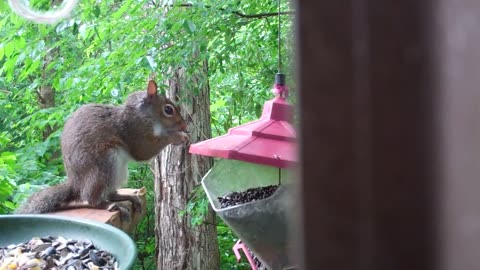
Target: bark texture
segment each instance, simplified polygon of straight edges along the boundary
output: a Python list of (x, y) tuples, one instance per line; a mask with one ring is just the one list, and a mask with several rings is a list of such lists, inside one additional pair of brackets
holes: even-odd
[[(180, 216), (180, 212), (185, 209), (192, 191), (199, 184), (201, 179), (210, 168), (212, 164), (212, 159), (188, 154), (188, 146), (169, 146), (154, 160), (155, 184), (156, 246), (157, 269), (172, 270), (179, 269), (212, 270), (219, 269), (219, 253), (217, 241), (215, 214), (210, 207), (203, 224), (192, 228), (189, 215)], [(211, 137), (209, 101), (209, 89), (206, 77), (207, 69), (206, 63), (198, 74), (193, 76), (184, 76), (183, 70), (179, 69), (174, 72), (175, 76), (170, 81), (167, 96), (182, 106), (182, 113), (188, 124), (192, 143)], [(192, 86), (188, 87), (187, 83), (194, 86), (203, 85), (194, 91)], [(206, 83), (198, 84), (201, 80)]]
[[(40, 109), (45, 109), (55, 107), (55, 89), (51, 85), (51, 79), (55, 72), (53, 68), (48, 69), (49, 65), (58, 54), (58, 49), (54, 48), (49, 50), (46, 54), (43, 61), (43, 66), (41, 75), (42, 83), (37, 92), (37, 95)], [(43, 139), (45, 140), (58, 128), (47, 125), (43, 133)], [(48, 44), (49, 40), (45, 39), (46, 43)]]

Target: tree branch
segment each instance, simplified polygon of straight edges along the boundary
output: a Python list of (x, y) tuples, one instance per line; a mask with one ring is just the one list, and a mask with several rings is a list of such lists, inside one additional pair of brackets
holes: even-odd
[[(266, 13), (252, 14), (245, 14), (238, 11), (231, 11), (231, 13), (239, 17), (244, 18), (252, 19), (253, 18), (263, 18), (275, 16), (284, 15), (293, 15), (296, 13), (293, 11), (275, 12)], [(181, 4), (178, 6), (185, 7), (193, 7), (193, 5), (188, 3), (183, 3), (185, 4)], [(225, 11), (227, 10), (224, 8), (218, 8), (218, 10)], [(204, 6), (207, 8), (213, 8), (212, 6), (206, 5)]]
[(283, 15), (293, 15), (296, 13), (293, 11), (287, 11), (278, 13), (278, 12), (265, 13), (253, 14), (244, 14), (237, 11), (233, 11), (232, 13), (240, 17), (245, 18), (262, 18), (274, 16)]

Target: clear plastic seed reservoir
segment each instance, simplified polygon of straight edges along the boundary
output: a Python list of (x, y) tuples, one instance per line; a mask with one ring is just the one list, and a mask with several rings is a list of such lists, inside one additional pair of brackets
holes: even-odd
[[(291, 247), (289, 236), (289, 220), (293, 205), (291, 197), (292, 188), (288, 181), (287, 170), (280, 170), (281, 182), (279, 186), (279, 169), (274, 167), (249, 163), (233, 160), (219, 160), (204, 178), (202, 184), (213, 208), (224, 221), (252, 251), (268, 269), (283, 269), (291, 265)], [(231, 204), (221, 206), (224, 200), (236, 202)], [(239, 195), (237, 201), (232, 197), (232, 193)], [(232, 177), (231, 181), (224, 181), (227, 175)], [(241, 194), (250, 189), (250, 194)]]

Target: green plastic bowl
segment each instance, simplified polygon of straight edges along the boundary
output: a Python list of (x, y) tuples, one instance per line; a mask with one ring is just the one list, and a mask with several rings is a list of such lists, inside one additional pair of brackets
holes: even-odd
[(132, 269), (136, 258), (137, 252), (135, 244), (128, 234), (110, 225), (79, 218), (69, 218), (50, 215), (0, 215), (0, 248), (12, 244), (18, 244), (29, 240), (34, 237), (55, 236), (61, 236), (75, 240), (89, 239), (93, 242), (96, 248), (105, 250), (111, 252), (116, 258), (119, 265), (119, 269), (124, 270)]

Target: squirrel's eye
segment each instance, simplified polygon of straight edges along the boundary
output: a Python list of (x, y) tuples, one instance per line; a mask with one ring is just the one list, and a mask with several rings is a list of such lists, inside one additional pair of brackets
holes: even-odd
[(175, 110), (173, 106), (169, 104), (168, 104), (164, 106), (164, 113), (165, 115), (171, 117), (169, 116), (173, 116)]

